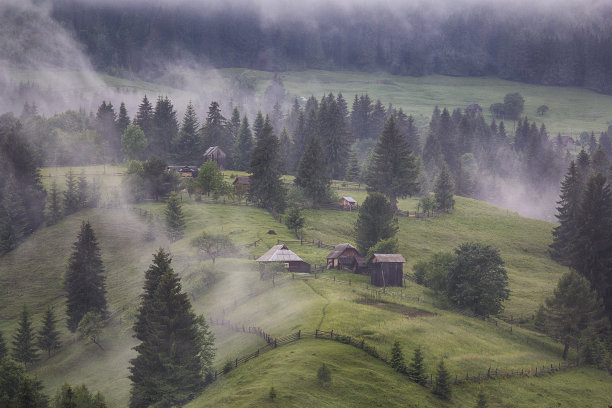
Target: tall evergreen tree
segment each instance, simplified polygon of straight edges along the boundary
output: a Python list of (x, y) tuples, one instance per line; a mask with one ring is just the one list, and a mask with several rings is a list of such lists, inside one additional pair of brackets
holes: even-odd
[(592, 287), (603, 301), (609, 319), (612, 323), (612, 194), (610, 186), (602, 174), (595, 174), (590, 177), (585, 188), (580, 205), (576, 214), (577, 233), (571, 245), (570, 256), (570, 266), (589, 281)]
[(282, 169), (283, 173), (287, 173), (291, 170), (289, 169), (290, 163), (290, 156), (292, 149), (292, 144), (287, 131), (285, 127), (283, 127), (280, 134), (279, 141), (279, 150), (280, 158), (282, 165)]
[(452, 392), (451, 390), (450, 375), (446, 368), (443, 360), (441, 360), (439, 365), (437, 369), (435, 382), (432, 391), (433, 394), (444, 400), (450, 400)]
[(60, 334), (58, 330), (56, 330), (56, 320), (55, 315), (52, 309), (48, 308), (43, 318), (43, 325), (38, 333), (37, 344), (40, 350), (48, 351), (48, 357), (50, 357), (52, 352), (60, 347), (59, 334)]
[(261, 112), (262, 111), (258, 111), (255, 121), (253, 123), (253, 133), (255, 140), (259, 139), (260, 135), (261, 132), (264, 126), (264, 118)]
[(149, 151), (153, 154), (163, 158), (167, 158), (172, 149), (172, 142), (176, 137), (178, 133), (178, 125), (177, 114), (172, 103), (168, 97), (163, 97), (159, 96), (157, 100), (153, 114), (152, 122), (152, 126), (149, 144)]
[(356, 241), (359, 251), (364, 254), (379, 241), (385, 239), (394, 237), (399, 228), (397, 219), (394, 216), (394, 210), (385, 196), (379, 193), (373, 192), (368, 195), (359, 209), (358, 217), (355, 226), (355, 231)]
[(186, 109), (177, 139), (175, 139), (174, 146), (175, 155), (178, 161), (190, 165), (195, 165), (201, 162), (202, 149), (201, 149), (198, 131), (199, 125), (195, 109), (190, 101)]
[(214, 338), (204, 319), (194, 314), (187, 294), (182, 292), (179, 276), (172, 270), (170, 256), (161, 248), (154, 256), (153, 263), (145, 275), (144, 293), (134, 326), (135, 337), (141, 342), (135, 347), (138, 356), (130, 361), (130, 368), (132, 385), (130, 395), (130, 408), (181, 405), (194, 398), (205, 385), (204, 375), (210, 372), (212, 360), (214, 356), (213, 346)]
[(164, 212), (167, 232), (171, 241), (176, 241), (182, 238), (184, 234), (185, 222), (181, 201), (175, 193), (172, 193), (169, 197), (166, 204), (166, 208)]
[(330, 179), (328, 178), (323, 157), (323, 152), (316, 136), (313, 135), (300, 161), (295, 180), (296, 185), (304, 189), (305, 193), (311, 198), (314, 206), (320, 204), (326, 193), (330, 185)]
[(119, 159), (121, 144), (120, 134), (118, 130), (116, 121), (117, 117), (111, 102), (107, 104), (104, 100), (98, 108), (96, 115), (96, 120), (95, 125), (98, 132), (102, 137), (107, 147), (109, 156), (113, 159)]
[(81, 208), (87, 208), (89, 205), (89, 184), (86, 177), (84, 170), (82, 170), (80, 175), (78, 179), (77, 187), (78, 207)]
[(219, 105), (216, 101), (211, 102), (205, 122), (202, 127), (201, 134), (203, 147), (206, 149), (212, 146), (218, 146), (231, 158), (233, 154), (233, 141), (228, 131), (227, 122), (226, 118), (222, 114)]
[(369, 173), (367, 177), (368, 191), (378, 192), (382, 193), (389, 198), (393, 209), (397, 211), (397, 198), (403, 198), (418, 192), (418, 184), (417, 180), (418, 172), (416, 161), (409, 149), (405, 139), (399, 132), (395, 118), (393, 116), (387, 121), (383, 132), (375, 149), (372, 163), (370, 164)]
[(323, 99), (319, 106), (318, 121), (320, 140), (323, 150), (328, 176), (333, 179), (342, 179), (346, 168), (348, 149), (348, 131), (345, 126), (345, 121), (344, 114), (331, 93), (327, 97)]
[(1, 192), (2, 205), (0, 207), (0, 253), (14, 249), (17, 245), (28, 233), (28, 219), (26, 209), (26, 204), (20, 191), (17, 181), (11, 174), (0, 192)]
[(64, 196), (63, 204), (64, 210), (65, 215), (69, 215), (74, 213), (78, 211), (80, 207), (79, 203), (78, 182), (74, 174), (71, 168), (65, 176), (66, 189), (63, 194)]
[(347, 163), (347, 168), (345, 172), (345, 180), (350, 181), (358, 181), (360, 177), (361, 169), (358, 156), (355, 150), (350, 151)]
[(460, 153), (457, 144), (457, 137), (454, 123), (447, 109), (445, 107), (441, 113), (436, 132), (436, 133), (441, 149), (445, 161), (449, 167), (449, 169), (454, 175), (459, 170), (459, 161)]
[(372, 110), (370, 117), (368, 129), (369, 133), (368, 137), (371, 139), (376, 140), (380, 137), (381, 133), (382, 133), (386, 123), (386, 112), (384, 107), (380, 100), (377, 100)]
[(241, 119), (240, 112), (236, 106), (232, 111), (232, 115), (230, 119), (227, 124), (228, 126), (228, 132), (231, 139), (233, 145), (237, 145), (236, 144), (238, 138), (238, 134), (241, 124)]
[(242, 120), (238, 133), (236, 146), (234, 150), (235, 151), (234, 160), (234, 169), (240, 171), (248, 171), (250, 162), (251, 155), (253, 148), (253, 138), (247, 116), (245, 115)]
[(117, 129), (120, 135), (122, 135), (125, 131), (127, 127), (127, 126), (131, 124), (131, 121), (128, 115), (126, 107), (124, 102), (121, 102), (120, 106), (119, 113), (116, 124), (117, 124)]
[(267, 117), (256, 141), (254, 149), (251, 157), (250, 168), (251, 173), (250, 180), (250, 188), (249, 193), (253, 200), (261, 207), (278, 212), (282, 212), (285, 207), (285, 189), (281, 180), (282, 173), (281, 167), (279, 142), (274, 133)]
[(293, 165), (290, 170), (293, 172), (297, 171), (297, 167), (304, 152), (310, 140), (310, 135), (308, 135), (306, 128), (306, 120), (304, 114), (301, 110), (298, 112), (296, 124), (293, 132), (292, 139), (293, 142), (292, 147), (292, 160)]
[(97, 240), (90, 223), (83, 221), (77, 239), (73, 245), (73, 252), (69, 260), (64, 282), (64, 287), (67, 293), (67, 327), (74, 333), (82, 317), (89, 312), (95, 312), (106, 318), (107, 308), (104, 269)]
[(402, 350), (399, 341), (395, 339), (391, 352), (391, 357), (390, 364), (392, 368), (401, 373), (406, 373), (406, 367), (404, 358)]
[(447, 168), (445, 163), (444, 163), (440, 172), (436, 178), (435, 183), (434, 189), (435, 199), (440, 210), (447, 211), (454, 209), (454, 203), (455, 201), (453, 197), (454, 191), (454, 184), (451, 176)]
[(139, 126), (144, 133), (146, 138), (149, 143), (151, 143), (153, 137), (152, 132), (154, 126), (153, 121), (153, 107), (145, 94), (142, 101), (140, 105), (136, 116), (133, 120), (133, 123)]
[(0, 332), (0, 362), (7, 356), (8, 352), (7, 348), (6, 343), (2, 334), (2, 332)]
[(576, 216), (580, 203), (583, 188), (575, 162), (571, 161), (567, 174), (561, 184), (560, 193), (560, 200), (556, 203), (558, 204), (556, 217), (559, 223), (559, 225), (553, 229), (553, 241), (550, 247), (550, 253), (552, 258), (565, 265), (569, 265), (569, 251), (576, 236), (578, 226)]
[(420, 345), (414, 351), (414, 355), (408, 368), (407, 371), (409, 378), (414, 382), (420, 385), (425, 386), (427, 383), (427, 376), (425, 372), (424, 359)]
[(20, 317), (19, 325), (16, 332), (13, 337), (13, 358), (15, 361), (23, 363), (27, 366), (38, 360), (34, 331), (32, 325), (30, 312), (25, 304), (24, 305)]

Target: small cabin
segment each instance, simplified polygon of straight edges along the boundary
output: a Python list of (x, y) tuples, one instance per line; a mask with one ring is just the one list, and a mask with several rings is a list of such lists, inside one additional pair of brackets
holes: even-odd
[(263, 255), (256, 260), (261, 265), (268, 263), (284, 263), (288, 271), (291, 272), (310, 273), (311, 268), (309, 264), (305, 262), (298, 256), (283, 244), (279, 244), (274, 246)]
[(209, 160), (216, 162), (220, 170), (224, 170), (226, 167), (226, 154), (217, 146), (210, 146), (206, 151), (203, 156), (205, 162)]
[(327, 269), (343, 269), (355, 271), (359, 263), (363, 263), (363, 258), (354, 246), (348, 243), (343, 243), (336, 246), (332, 252), (327, 257)]
[(174, 171), (178, 172), (181, 177), (187, 177), (196, 178), (198, 175), (199, 171), (198, 167), (194, 166), (168, 166), (167, 168), (167, 172)]
[(250, 182), (250, 177), (248, 176), (238, 176), (240, 177), (236, 177), (233, 183), (234, 189), (234, 191), (238, 191), (240, 188), (242, 192), (247, 193), (249, 192)]
[(357, 204), (356, 200), (349, 196), (346, 196), (341, 198), (340, 205), (346, 210), (352, 210), (357, 209)]
[(403, 265), (406, 261), (401, 254), (374, 254), (374, 255), (370, 262), (369, 266), (371, 281), (372, 285), (385, 287), (390, 286), (403, 286)]

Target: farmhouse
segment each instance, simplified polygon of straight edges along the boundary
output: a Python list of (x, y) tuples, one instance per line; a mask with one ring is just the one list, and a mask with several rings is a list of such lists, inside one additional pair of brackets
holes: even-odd
[(179, 173), (181, 177), (189, 177), (196, 178), (198, 175), (199, 171), (198, 167), (194, 166), (168, 166), (167, 169), (168, 172), (173, 171), (175, 171)]
[(357, 208), (357, 204), (356, 200), (349, 196), (345, 196), (344, 198), (343, 196), (340, 203), (345, 210), (352, 210)]
[(206, 151), (203, 156), (205, 162), (211, 160), (216, 162), (220, 170), (224, 170), (226, 165), (226, 154), (217, 146), (210, 146)]
[(381, 286), (403, 286), (403, 265), (406, 261), (401, 254), (374, 254), (369, 267), (371, 282), (372, 285)]
[(236, 192), (239, 188), (242, 192), (247, 193), (248, 193), (250, 185), (250, 178), (247, 176), (239, 176), (238, 178), (237, 176), (233, 183), (234, 189)]
[(297, 272), (310, 273), (310, 264), (306, 263), (298, 256), (283, 244), (279, 244), (274, 246), (263, 255), (256, 260), (260, 265), (273, 262), (280, 263), (284, 263), (289, 272)]
[(357, 270), (357, 266), (363, 263), (364, 258), (360, 254), (355, 247), (348, 243), (343, 243), (336, 246), (332, 252), (327, 257), (327, 269), (343, 269), (350, 270), (354, 272)]

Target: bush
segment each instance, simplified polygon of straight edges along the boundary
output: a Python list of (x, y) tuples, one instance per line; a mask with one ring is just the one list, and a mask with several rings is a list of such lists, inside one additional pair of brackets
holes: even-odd
[(318, 380), (324, 383), (329, 383), (331, 380), (331, 373), (328, 367), (323, 363), (321, 367), (319, 368), (317, 372), (317, 376)]
[(231, 360), (227, 360), (224, 365), (222, 371), (225, 374), (229, 373), (234, 367), (234, 361)]
[(269, 391), (269, 398), (270, 400), (274, 400), (277, 396), (276, 392), (273, 386), (272, 386)]

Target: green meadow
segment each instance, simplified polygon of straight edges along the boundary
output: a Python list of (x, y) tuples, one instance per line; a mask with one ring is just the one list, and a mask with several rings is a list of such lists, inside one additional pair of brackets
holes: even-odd
[[(428, 374), (443, 357), (453, 377), (485, 373), (487, 369), (518, 370), (558, 364), (562, 349), (559, 344), (530, 330), (531, 316), (553, 289), (564, 268), (551, 261), (547, 254), (553, 224), (524, 217), (480, 201), (458, 197), (454, 213), (425, 219), (399, 217), (400, 252), (405, 256), (406, 288), (388, 288), (373, 304), (363, 303), (364, 296), (373, 294), (368, 278), (341, 271), (326, 271), (309, 278), (286, 273), (261, 281), (255, 259), (280, 240), (310, 264), (324, 264), (328, 249), (296, 243), (294, 234), (264, 210), (250, 206), (196, 201), (183, 192), (182, 196), (187, 225), (184, 238), (171, 244), (165, 237), (162, 225), (156, 222), (156, 240), (146, 241), (147, 222), (141, 211), (163, 217), (164, 203), (149, 202), (131, 206), (82, 210), (53, 226), (41, 228), (15, 250), (0, 259), (0, 329), (8, 340), (15, 329), (18, 313), (25, 302), (34, 313), (35, 326), (39, 327), (43, 312), (51, 305), (60, 319), (63, 347), (48, 360), (45, 356), (29, 370), (41, 379), (50, 395), (63, 383), (83, 384), (104, 394), (112, 407), (126, 407), (129, 396), (129, 359), (134, 357), (132, 327), (144, 276), (154, 251), (161, 246), (171, 250), (172, 263), (197, 313), (241, 326), (258, 326), (274, 337), (301, 331), (325, 330), (359, 338), (376, 348), (382, 356), (388, 356), (394, 341), (399, 340), (407, 359), (418, 344), (423, 348)], [(474, 406), (478, 392), (484, 392), (492, 406), (603, 406), (610, 403), (610, 376), (584, 367), (549, 376), (486, 381), (455, 386), (453, 401), (445, 405), (424, 390), (357, 348), (333, 342), (308, 339), (270, 351), (223, 376), (189, 406), (197, 407), (322, 406)], [(432, 292), (410, 280), (413, 264), (437, 251), (450, 251), (463, 241), (483, 241), (499, 248), (508, 270), (511, 294), (501, 318), (515, 321), (511, 333), (508, 324), (487, 322), (445, 309)], [(100, 341), (104, 351), (65, 330), (63, 273), (82, 220), (90, 221), (99, 241), (105, 268), (111, 317)], [(358, 213), (333, 210), (306, 210), (305, 239), (333, 245), (353, 241), (353, 226)], [(216, 336), (216, 367), (261, 348), (266, 343), (256, 335), (233, 331), (223, 326), (212, 326)], [(214, 265), (194, 250), (190, 241), (203, 231), (228, 234), (238, 247), (232, 257), (217, 259)], [(119, 192), (123, 168), (85, 167), (88, 178), (100, 177), (103, 184), (103, 202)], [(43, 181), (47, 187), (55, 179), (62, 188), (65, 168), (43, 169)], [(332, 370), (332, 384), (323, 387), (316, 379), (316, 370), (324, 361)], [(339, 195), (352, 195), (361, 204), (365, 193), (355, 190), (340, 190)], [(414, 212), (417, 202), (415, 198), (400, 201), (400, 207)], [(272, 385), (279, 396), (273, 403), (266, 398)], [(82, 168), (72, 168), (78, 175)]]

